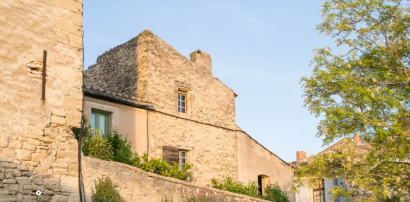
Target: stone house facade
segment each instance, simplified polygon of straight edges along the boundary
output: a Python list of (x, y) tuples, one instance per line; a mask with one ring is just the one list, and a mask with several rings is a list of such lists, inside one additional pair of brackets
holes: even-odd
[[(78, 157), (77, 142), (73, 135), (71, 128), (80, 126), (82, 112), (82, 72), (83, 66), (82, 55), (82, 0), (50, 0), (46, 1), (32, 0), (1, 0), (0, 5), (0, 130), (0, 201), (22, 201), (26, 202), (37, 201), (55, 201), (66, 202), (79, 201), (78, 184)], [(44, 100), (41, 90), (45, 90)], [(45, 78), (42, 74), (45, 65)], [(44, 50), (48, 52), (45, 58)], [(40, 196), (35, 193), (41, 191)]]
[(212, 75), (212, 63), (210, 55), (198, 49), (190, 54), (189, 60), (149, 30), (146, 30), (133, 39), (106, 52), (97, 58), (96, 64), (89, 67), (84, 73), (84, 113), (94, 126), (105, 125), (98, 129), (107, 130), (117, 129), (131, 141), (133, 149), (140, 154), (146, 152), (149, 157), (165, 157), (167, 161), (181, 164), (188, 163), (194, 163), (193, 182), (202, 185), (210, 184), (212, 178), (221, 179), (224, 175), (243, 182), (255, 181), (264, 186), (269, 183), (278, 182), (283, 190), (287, 190), (292, 201), (294, 197), (289, 188), (293, 185), (293, 172), (291, 166), (260, 144), (235, 124), (235, 100), (237, 94)]

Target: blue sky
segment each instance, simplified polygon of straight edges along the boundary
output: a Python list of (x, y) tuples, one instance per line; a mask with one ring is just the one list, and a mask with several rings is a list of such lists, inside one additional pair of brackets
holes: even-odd
[(119, 0), (115, 1), (101, 0), (86, 0), (84, 4), (84, 25), (85, 67), (94, 64), (98, 56), (110, 49), (133, 38), (147, 28), (188, 58), (190, 53), (199, 48), (212, 56), (213, 76), (218, 78), (239, 95), (236, 99), (236, 123), (256, 140), (286, 161), (294, 161), (298, 150), (306, 151), (309, 156), (323, 150), (321, 139), (315, 137), (318, 120), (303, 107), (303, 91), (299, 82), (301, 77), (311, 75), (312, 69), (309, 65), (314, 47), (334, 47), (334, 39), (324, 35), (319, 35), (315, 27), (321, 20), (320, 4), (325, 1), (309, 0), (248, 0), (244, 1), (212, 0), (192, 1), (178, 0), (156, 1)]

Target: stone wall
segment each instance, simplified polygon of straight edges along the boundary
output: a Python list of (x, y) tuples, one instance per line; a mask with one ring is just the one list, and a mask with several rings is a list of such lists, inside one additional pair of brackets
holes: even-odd
[(137, 68), (136, 70), (137, 62), (137, 36), (129, 41), (114, 48), (108, 51), (101, 55), (97, 59), (97, 63), (91, 66), (85, 71), (84, 78), (84, 83), (88, 86), (92, 86), (117, 93), (121, 93), (129, 95), (136, 96), (137, 88)]
[(236, 136), (236, 132), (203, 124), (166, 115), (156, 112), (149, 111), (148, 117), (149, 151), (149, 157), (161, 157), (163, 153), (163, 146), (170, 146), (189, 151), (190, 159), (187, 161), (194, 164), (193, 172), (194, 176), (194, 182), (203, 185), (210, 184), (212, 178), (220, 179), (224, 176), (231, 176), (234, 180), (238, 180), (238, 173)]
[[(173, 178), (165, 177), (152, 173), (145, 172), (135, 167), (115, 162), (105, 161), (88, 157), (83, 157), (83, 167), (84, 181), (86, 189), (87, 201), (91, 201), (92, 190), (94, 187), (96, 181), (104, 176), (108, 176), (113, 182), (116, 188), (125, 199), (128, 202), (159, 202), (166, 197), (172, 198), (174, 202), (182, 202), (181, 194), (184, 189), (193, 189), (198, 192), (205, 187)], [(243, 195), (206, 187), (207, 192), (213, 191), (218, 201), (229, 202), (260, 202), (267, 201)]]
[[(81, 118), (82, 100), (82, 0), (52, 0), (48, 1), (36, 0), (1, 0), (0, 5), (0, 47), (0, 155), (0, 201), (78, 201), (77, 176), (77, 141), (73, 138), (72, 127), (78, 127)], [(41, 100), (42, 90), (42, 66), (43, 50), (47, 50), (47, 66), (46, 95), (45, 100)], [(42, 195), (36, 196), (36, 190), (43, 191)]]

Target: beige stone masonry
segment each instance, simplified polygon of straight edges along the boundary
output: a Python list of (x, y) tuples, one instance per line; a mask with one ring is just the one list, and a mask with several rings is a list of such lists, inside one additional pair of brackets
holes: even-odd
[[(195, 184), (172, 178), (161, 176), (153, 173), (145, 172), (138, 168), (117, 162), (105, 161), (89, 157), (83, 157), (84, 172), (84, 182), (86, 186), (87, 201), (91, 201), (91, 188), (94, 187), (95, 181), (104, 176), (108, 176), (113, 182), (116, 188), (125, 199), (128, 202), (158, 202), (167, 197), (172, 198), (174, 202), (182, 202), (181, 194), (184, 189), (193, 189), (197, 192), (205, 186)], [(243, 195), (208, 187), (204, 188), (208, 191), (213, 191), (218, 200), (226, 202), (264, 202), (265, 200), (254, 198), (249, 196)]]

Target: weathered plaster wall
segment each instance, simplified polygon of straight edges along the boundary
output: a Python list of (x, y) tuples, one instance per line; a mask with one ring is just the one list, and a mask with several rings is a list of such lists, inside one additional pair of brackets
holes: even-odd
[[(135, 167), (119, 163), (100, 160), (88, 157), (84, 157), (83, 160), (83, 167), (84, 181), (86, 189), (85, 191), (88, 198), (87, 201), (91, 201), (91, 187), (94, 187), (95, 181), (104, 176), (108, 176), (113, 182), (115, 186), (122, 196), (129, 202), (158, 202), (165, 197), (172, 198), (174, 202), (182, 202), (181, 194), (184, 189), (193, 189), (198, 192), (205, 187), (172, 178), (160, 176), (156, 174), (145, 172)], [(250, 197), (245, 195), (237, 194), (212, 188), (206, 187), (206, 191), (213, 191), (218, 201), (231, 202), (263, 202), (267, 201)]]
[[(73, 137), (70, 127), (78, 127), (81, 118), (82, 98), (81, 88), (82, 82), (82, 0), (52, 0), (48, 1), (32, 0), (1, 0), (0, 5), (0, 69), (0, 195), (1, 201), (78, 201), (77, 176), (77, 142)], [(46, 101), (41, 100), (41, 79), (43, 50), (47, 50), (47, 68)], [(44, 191), (41, 196), (34, 195), (37, 190)]]
[(291, 192), (290, 187), (293, 186), (293, 180), (294, 174), (292, 168), (286, 163), (281, 160), (276, 156), (272, 154), (242, 132), (238, 132), (237, 144), (238, 146), (238, 166), (239, 180), (244, 182), (253, 181), (258, 181), (258, 175), (265, 175), (270, 177), (270, 183), (274, 184), (277, 181), (282, 190), (287, 191), (291, 201), (295, 201), (294, 197), (295, 195)]
[(149, 153), (149, 157), (158, 157), (162, 156), (163, 150), (163, 146), (171, 146), (190, 151), (191, 158), (190, 162), (194, 164), (194, 182), (203, 185), (210, 184), (212, 178), (220, 179), (223, 176), (230, 176), (237, 180), (238, 171), (236, 149), (236, 132), (231, 131), (182, 119), (173, 117), (150, 111), (148, 115)]
[(111, 112), (110, 117), (111, 118), (110, 122), (113, 128), (118, 130), (120, 134), (126, 136), (128, 141), (132, 143), (132, 150), (137, 152), (141, 155), (145, 152), (147, 152), (147, 112), (146, 110), (106, 101), (100, 99), (96, 99), (91, 97), (85, 96), (84, 99), (84, 114), (90, 121), (91, 113), (91, 109), (97, 109), (102, 110), (107, 112)]

